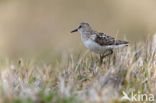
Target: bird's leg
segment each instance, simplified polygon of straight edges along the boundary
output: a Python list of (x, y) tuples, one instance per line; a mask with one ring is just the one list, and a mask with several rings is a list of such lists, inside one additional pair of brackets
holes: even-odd
[(112, 54), (113, 54), (113, 50), (111, 49), (109, 49), (109, 53), (103, 56), (103, 58)]
[(117, 64), (116, 63), (116, 55), (114, 53), (113, 58), (113, 65)]
[(102, 64), (104, 56), (101, 54), (100, 55), (100, 64)]
[(111, 49), (110, 49), (108, 54), (105, 55), (101, 54), (100, 55), (100, 63), (101, 65), (103, 61), (103, 57), (104, 59), (105, 57), (110, 55), (113, 54), (113, 50)]

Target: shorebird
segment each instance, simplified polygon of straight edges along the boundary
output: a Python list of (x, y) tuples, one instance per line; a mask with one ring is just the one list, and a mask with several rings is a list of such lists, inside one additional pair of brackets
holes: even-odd
[[(71, 33), (76, 32), (80, 32), (81, 36), (81, 39), (83, 43), (89, 50), (94, 52), (98, 54), (100, 54), (100, 63), (104, 62), (103, 61), (103, 58), (109, 55), (113, 54), (113, 50), (116, 48), (121, 48), (127, 46), (128, 46), (128, 42), (126, 41), (117, 40), (114, 38), (105, 34), (106, 33), (98, 32), (92, 29), (90, 25), (88, 23), (84, 23), (84, 22), (80, 24), (77, 28), (72, 31), (71, 32)], [(108, 50), (108, 53), (104, 55), (105, 51), (106, 53)]]

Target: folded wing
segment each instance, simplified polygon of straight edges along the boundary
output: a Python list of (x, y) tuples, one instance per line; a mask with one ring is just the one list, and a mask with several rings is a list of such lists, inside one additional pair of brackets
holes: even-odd
[(128, 44), (128, 42), (126, 41), (117, 40), (114, 38), (103, 33), (101, 33), (95, 32), (96, 36), (94, 40), (95, 40), (95, 43), (96, 41), (99, 45), (103, 46), (108, 45), (115, 45)]

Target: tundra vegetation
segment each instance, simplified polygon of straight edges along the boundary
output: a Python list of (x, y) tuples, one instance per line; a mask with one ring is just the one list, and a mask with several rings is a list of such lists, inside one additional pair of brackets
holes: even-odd
[[(115, 53), (111, 56), (106, 57), (102, 65), (99, 64), (99, 57), (95, 54), (88, 51), (84, 53), (75, 54), (69, 53), (65, 53), (57, 58), (55, 58), (55, 62), (51, 62), (52, 57), (49, 55), (32, 56), (30, 57), (27, 56), (11, 58), (7, 57), (0, 58), (1, 75), (0, 81), (0, 102), (9, 103), (97, 103), (101, 102), (114, 103), (120, 103), (123, 96), (123, 90), (129, 97), (132, 92), (140, 95), (143, 94), (149, 95), (148, 94), (156, 96), (156, 39), (154, 35), (153, 40), (146, 40), (145, 42), (135, 43), (130, 43), (129, 46), (120, 50), (115, 50)], [(122, 101), (126, 103), (130, 101)]]

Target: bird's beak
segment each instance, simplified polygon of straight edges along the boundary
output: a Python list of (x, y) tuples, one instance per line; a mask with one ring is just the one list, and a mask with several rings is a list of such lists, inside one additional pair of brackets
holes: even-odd
[(77, 30), (79, 29), (75, 29), (71, 31), (71, 33), (79, 31)]

